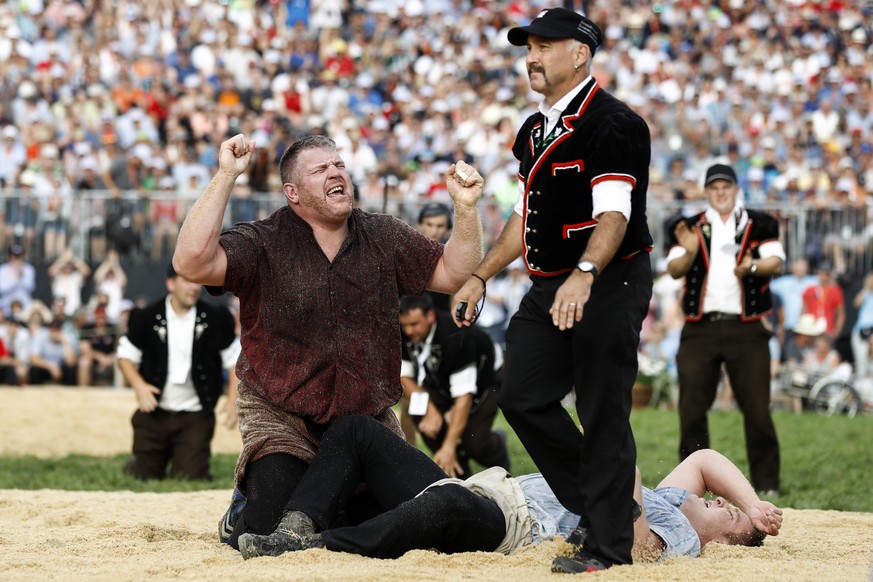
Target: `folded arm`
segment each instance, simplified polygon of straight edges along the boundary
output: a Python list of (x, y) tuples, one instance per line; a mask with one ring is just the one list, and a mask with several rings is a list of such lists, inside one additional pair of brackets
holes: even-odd
[(769, 535), (777, 535), (782, 523), (782, 510), (769, 502), (760, 500), (749, 482), (740, 470), (728, 459), (716, 451), (709, 449), (695, 451), (661, 481), (658, 487), (678, 487), (702, 497), (708, 492), (729, 499), (741, 510), (748, 515), (758, 530)]

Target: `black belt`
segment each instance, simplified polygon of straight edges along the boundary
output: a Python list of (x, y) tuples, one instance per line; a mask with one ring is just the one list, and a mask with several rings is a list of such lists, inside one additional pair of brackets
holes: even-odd
[(179, 411), (160, 408), (156, 408), (156, 412), (157, 411), (174, 416), (180, 415), (191, 414), (201, 414), (205, 412), (208, 414), (208, 411), (187, 411), (183, 410)]
[(734, 321), (739, 320), (740, 316), (739, 314), (726, 313), (722, 312), (709, 312), (704, 314), (703, 319), (707, 321), (713, 322), (726, 321)]

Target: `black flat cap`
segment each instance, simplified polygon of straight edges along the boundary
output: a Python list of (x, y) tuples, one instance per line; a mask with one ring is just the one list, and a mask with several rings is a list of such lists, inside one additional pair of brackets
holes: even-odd
[(712, 182), (719, 179), (725, 180), (736, 185), (737, 181), (737, 177), (735, 172), (732, 167), (722, 164), (716, 164), (709, 167), (706, 173), (704, 184), (706, 187)]
[(527, 42), (528, 34), (544, 38), (552, 38), (557, 39), (570, 38), (575, 39), (589, 46), (593, 55), (603, 38), (600, 28), (589, 19), (574, 11), (559, 7), (542, 10), (528, 26), (511, 28), (508, 33), (508, 39), (511, 44), (518, 46), (524, 46)]

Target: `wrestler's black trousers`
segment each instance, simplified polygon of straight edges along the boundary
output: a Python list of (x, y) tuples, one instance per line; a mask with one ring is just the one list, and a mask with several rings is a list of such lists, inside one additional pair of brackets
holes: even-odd
[[(426, 455), (371, 418), (362, 416), (338, 418), (323, 436), (318, 454), (292, 495), (287, 509), (301, 511), (312, 519), (322, 531), (326, 549), (382, 558), (395, 558), (412, 549), (436, 549), (446, 553), (466, 551), (492, 551), (499, 545), (505, 534), (505, 517), (496, 504), (458, 485), (439, 486), (419, 495), (428, 485), (446, 477), (445, 473)], [(366, 485), (381, 513), (356, 526), (335, 527), (338, 516), (362, 482)]]
[[(567, 277), (531, 277), (533, 283), (509, 325), (504, 380), (499, 399), (500, 408), (561, 503), (582, 518), (579, 524), (589, 529), (583, 548), (608, 565), (630, 563), (633, 540), (632, 499), (636, 460), (636, 450), (630, 422), (631, 394), (638, 366), (637, 353), (642, 322), (647, 312), (652, 290), (652, 274), (649, 256), (643, 252), (627, 260), (615, 260), (603, 272), (593, 286), (581, 320), (570, 330), (561, 331), (554, 325), (549, 311), (556, 293)], [(576, 425), (560, 402), (573, 387), (576, 391), (576, 408), (583, 429)]]

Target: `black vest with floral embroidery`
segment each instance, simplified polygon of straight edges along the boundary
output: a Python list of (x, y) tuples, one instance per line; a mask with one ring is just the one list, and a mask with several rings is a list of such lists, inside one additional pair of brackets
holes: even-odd
[(512, 150), (519, 162), (519, 178), (524, 184), (522, 219), (523, 258), (530, 273), (542, 276), (564, 275), (576, 268), (598, 221), (593, 216), (592, 188), (601, 181), (623, 181), (631, 184), (631, 212), (625, 235), (613, 260), (627, 259), (638, 253), (651, 251), (652, 239), (645, 216), (651, 151), (649, 130), (646, 122), (626, 105), (599, 87), (593, 79), (573, 98), (548, 136), (544, 136), (542, 115), (538, 113), (529, 117), (521, 126)]
[[(683, 311), (688, 321), (700, 321), (705, 313), (703, 302), (708, 276), (711, 241), (711, 227), (704, 212), (684, 219), (688, 225), (696, 234), (700, 243), (700, 248), (685, 278), (685, 284), (683, 300)], [(760, 259), (759, 246), (765, 242), (778, 240), (778, 223), (775, 218), (762, 212), (747, 210), (749, 219), (745, 227), (736, 233), (736, 242), (739, 247), (737, 261), (750, 249), (753, 259)], [(767, 316), (772, 309), (772, 296), (769, 288), (771, 277), (747, 276), (740, 278), (741, 300), (741, 321), (754, 321)], [(668, 224), (667, 231), (670, 235), (672, 245), (678, 244), (672, 233), (678, 220), (674, 219)]]
[[(208, 412), (213, 410), (224, 388), (223, 367), (221, 351), (230, 346), (235, 337), (233, 316), (225, 307), (212, 305), (199, 300), (195, 307), (196, 315), (190, 374), (203, 410)], [(127, 337), (142, 353), (139, 371), (144, 380), (162, 390), (166, 383), (169, 365), (168, 334), (165, 299), (163, 298), (142, 309), (135, 309), (130, 316)]]

